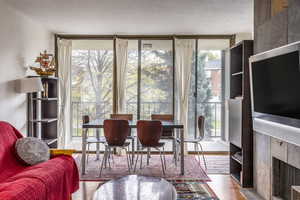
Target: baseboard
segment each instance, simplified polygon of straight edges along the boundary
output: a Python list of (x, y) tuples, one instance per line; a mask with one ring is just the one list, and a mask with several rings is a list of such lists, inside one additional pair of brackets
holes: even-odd
[(248, 200), (264, 200), (263, 198), (259, 196), (253, 188), (242, 188), (240, 191), (243, 196)]

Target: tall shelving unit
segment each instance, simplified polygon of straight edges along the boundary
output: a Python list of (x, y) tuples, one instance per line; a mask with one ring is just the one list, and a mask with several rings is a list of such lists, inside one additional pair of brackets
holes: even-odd
[(44, 92), (34, 92), (31, 97), (29, 94), (28, 98), (33, 98), (28, 100), (29, 104), (28, 106), (33, 112), (33, 118), (28, 121), (30, 127), (28, 132), (30, 137), (37, 137), (43, 140), (48, 144), (50, 148), (57, 148), (57, 140), (58, 114), (58, 77), (40, 77), (44, 88)]
[(230, 175), (243, 187), (253, 187), (253, 136), (252, 125), (251, 104), (250, 87), (249, 64), (249, 58), (253, 53), (253, 40), (244, 40), (234, 46), (230, 50), (230, 99), (228, 100), (229, 114), (229, 130), (230, 152)]

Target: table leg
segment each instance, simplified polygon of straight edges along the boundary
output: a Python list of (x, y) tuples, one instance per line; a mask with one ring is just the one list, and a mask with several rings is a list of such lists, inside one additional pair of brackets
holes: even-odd
[(152, 149), (148, 148), (147, 149), (147, 167), (149, 164), (150, 154), (150, 150)]
[[(97, 142), (96, 145), (96, 160), (99, 160), (100, 156), (100, 143)], [(100, 139), (100, 130), (98, 129), (96, 129), (96, 136), (98, 142)]]
[(83, 129), (82, 134), (82, 160), (81, 158), (82, 166), (82, 174), (85, 174), (86, 156), (86, 147), (87, 135), (88, 129)]
[(135, 141), (133, 140), (135, 140), (133, 136), (132, 141), (132, 163), (134, 163), (135, 149)]
[(181, 175), (184, 175), (184, 130), (182, 129), (181, 128), (180, 133), (181, 149), (180, 148), (181, 154)]

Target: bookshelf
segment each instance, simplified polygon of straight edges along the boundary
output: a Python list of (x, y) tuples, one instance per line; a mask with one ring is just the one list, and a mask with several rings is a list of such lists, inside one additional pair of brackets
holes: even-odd
[[(28, 104), (29, 109), (32, 106), (33, 114), (33, 119), (28, 121), (30, 129), (28, 132), (30, 137), (37, 137), (43, 140), (48, 144), (50, 148), (57, 148), (57, 143), (58, 111), (58, 77), (41, 77), (42, 83), (45, 91), (41, 92), (32, 93), (32, 101), (28, 100), (29, 106)], [(30, 105), (30, 102), (32, 102), (32, 105)], [(31, 98), (29, 95), (28, 98)]]
[(242, 187), (253, 187), (253, 142), (252, 123), (251, 110), (250, 87), (249, 64), (249, 58), (253, 53), (253, 40), (244, 40), (234, 46), (230, 50), (230, 99), (228, 100), (229, 114), (229, 131), (230, 153), (230, 173), (233, 179), (237, 181)]

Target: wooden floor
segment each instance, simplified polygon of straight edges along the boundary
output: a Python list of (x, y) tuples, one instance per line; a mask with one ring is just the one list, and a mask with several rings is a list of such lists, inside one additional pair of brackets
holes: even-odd
[[(219, 198), (221, 200), (247, 200), (240, 194), (239, 189), (239, 185), (228, 175), (209, 175), (209, 176), (212, 180), (212, 181), (208, 183), (208, 184)], [(91, 200), (93, 193), (96, 189), (99, 183), (95, 182), (81, 182), (79, 191), (74, 194), (72, 200)]]
[(208, 183), (208, 184), (215, 193), (219, 198), (221, 200), (246, 200), (239, 191), (240, 191), (240, 186), (229, 176), (231, 175), (209, 175), (212, 181)]

